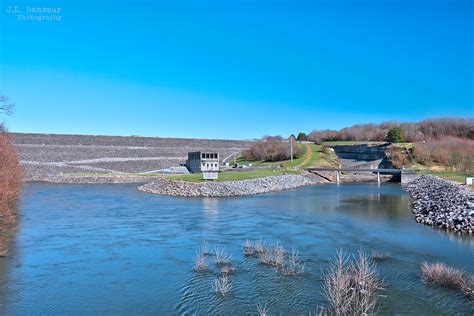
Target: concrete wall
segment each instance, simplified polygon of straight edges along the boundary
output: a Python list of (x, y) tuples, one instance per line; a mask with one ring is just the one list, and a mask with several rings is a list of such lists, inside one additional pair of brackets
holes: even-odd
[(194, 173), (205, 172), (215, 172), (219, 171), (219, 153), (191, 152), (188, 155), (188, 159), (186, 163), (186, 166), (190, 172)]
[[(378, 144), (371, 144), (349, 145), (338, 145), (333, 147), (336, 155), (342, 160), (352, 160), (350, 167), (358, 167), (362, 169), (383, 168), (394, 168), (389, 158), (388, 159), (388, 154), (390, 150), (390, 143), (380, 143)], [(358, 160), (361, 163), (357, 163)]]
[(401, 178), (400, 182), (403, 184), (407, 184), (408, 182), (412, 181), (421, 176), (421, 174), (413, 173), (406, 173), (402, 172), (401, 174)]
[(367, 144), (362, 144), (360, 145), (339, 145), (333, 147), (337, 156), (341, 158), (349, 159), (372, 160), (382, 159), (388, 156), (386, 154), (389, 150), (388, 144), (373, 145)]
[(207, 159), (201, 159), (201, 171), (204, 172), (212, 171), (216, 172), (219, 171), (219, 159), (214, 159), (208, 158), (210, 159), (205, 158)]

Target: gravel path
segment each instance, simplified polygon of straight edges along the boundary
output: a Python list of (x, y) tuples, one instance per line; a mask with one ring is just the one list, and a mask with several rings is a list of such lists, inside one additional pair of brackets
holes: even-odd
[(413, 210), (417, 222), (461, 233), (472, 234), (474, 231), (474, 192), (453, 182), (447, 181), (435, 176), (427, 175), (426, 174), (407, 184), (407, 190), (415, 200), (413, 204)]
[(139, 187), (138, 189), (142, 191), (156, 194), (165, 195), (197, 197), (217, 197), (240, 196), (258, 194), (284, 190), (322, 182), (319, 177), (310, 175), (282, 175), (276, 176), (238, 181), (218, 182), (209, 182), (193, 183), (189, 182), (172, 180), (163, 178), (157, 180)]

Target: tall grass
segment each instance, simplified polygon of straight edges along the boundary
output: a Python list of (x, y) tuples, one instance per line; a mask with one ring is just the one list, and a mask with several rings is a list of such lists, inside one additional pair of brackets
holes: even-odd
[(259, 301), (256, 305), (257, 311), (259, 316), (265, 316), (269, 315), (269, 312), (266, 306), (266, 303), (262, 305)]
[(232, 256), (225, 251), (224, 249), (216, 248), (215, 249), (215, 259), (216, 265), (229, 265), (231, 262)]
[(232, 288), (232, 284), (230, 278), (227, 274), (224, 274), (215, 279), (213, 286), (214, 292), (222, 296), (226, 296), (230, 292)]
[(289, 276), (295, 276), (304, 272), (304, 266), (299, 256), (299, 252), (294, 249), (289, 254), (282, 245), (278, 243), (271, 245), (267, 245), (260, 241), (251, 242), (253, 241), (247, 239), (244, 245), (243, 250), (245, 256), (255, 256), (262, 265), (266, 265), (274, 267), (283, 273)]
[(470, 299), (474, 301), (474, 281), (473, 277), (466, 273), (453, 267), (447, 265), (443, 263), (428, 263), (424, 262), (421, 267), (422, 272), (424, 281), (428, 283), (434, 284), (445, 287), (459, 290)]
[(210, 255), (208, 243), (207, 241), (204, 241), (201, 246), (201, 254), (205, 256), (206, 256)]
[(266, 247), (266, 248), (262, 251), (257, 252), (257, 256), (259, 260), (260, 263), (265, 265), (269, 265), (280, 268), (284, 266), (285, 260), (285, 249), (279, 244), (274, 244), (276, 245)]
[(372, 260), (377, 261), (384, 261), (390, 259), (390, 254), (386, 252), (380, 251), (372, 251), (372, 256), (371, 254)]
[(0, 132), (0, 218), (2, 223), (7, 224), (15, 221), (15, 208), (18, 200), (22, 185), (23, 175), (16, 153), (10, 142), (9, 136), (4, 132)]
[(237, 270), (233, 265), (229, 264), (222, 266), (219, 271), (219, 272), (223, 274), (228, 275), (235, 273)]
[(197, 253), (195, 259), (195, 263), (194, 270), (198, 272), (200, 272), (207, 271), (209, 268), (206, 258), (206, 256), (202, 253)]
[(244, 246), (244, 255), (246, 256), (250, 256), (254, 255), (255, 251), (254, 247), (251, 240), (250, 239), (246, 239)]
[(288, 256), (287, 264), (285, 264), (285, 274), (289, 275), (290, 276), (294, 276), (298, 274), (303, 273), (305, 269), (304, 263), (302, 263), (299, 256), (299, 252), (297, 250), (293, 249), (291, 253)]
[(377, 301), (377, 291), (383, 287), (375, 266), (370, 259), (364, 252), (360, 251), (358, 256), (352, 258), (340, 249), (331, 262), (324, 278), (323, 287), (323, 293), (329, 302), (330, 306), (330, 312), (339, 315), (355, 314), (353, 315), (371, 314), (375, 312)]

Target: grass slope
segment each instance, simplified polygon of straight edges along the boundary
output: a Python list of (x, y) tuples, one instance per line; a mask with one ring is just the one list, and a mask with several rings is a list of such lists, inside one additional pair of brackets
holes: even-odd
[(466, 177), (474, 177), (474, 173), (465, 172), (447, 171), (422, 171), (419, 173), (433, 175), (450, 181), (454, 181), (459, 183), (464, 184), (465, 182)]
[(307, 143), (302, 144), (305, 151), (303, 155), (295, 159), (291, 160), (286, 160), (273, 162), (263, 161), (249, 161), (239, 157), (235, 162), (241, 165), (263, 166), (268, 166), (275, 165), (290, 169), (295, 168), (323, 167), (338, 167), (337, 159), (334, 153), (324, 153), (322, 145), (313, 144)]

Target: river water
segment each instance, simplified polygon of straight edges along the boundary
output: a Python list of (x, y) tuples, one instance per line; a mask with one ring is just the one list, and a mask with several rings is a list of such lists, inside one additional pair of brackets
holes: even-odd
[[(474, 239), (445, 233), (416, 223), (411, 213), (409, 196), (399, 184), (355, 184), (310, 186), (288, 191), (236, 198), (184, 198), (153, 195), (137, 191), (135, 185), (77, 185), (29, 184), (24, 191), (18, 228), (11, 243), (10, 256), (0, 259), (0, 296), (2, 313), (10, 315), (45, 314), (148, 314), (165, 315), (188, 314), (225, 314), (229, 315), (256, 314), (256, 302), (264, 303), (272, 314), (306, 314), (328, 304), (321, 293), (322, 277), (330, 259), (337, 249), (344, 249), (350, 253), (380, 251), (389, 254), (389, 259), (376, 263), (386, 289), (381, 293), (378, 311), (382, 314), (474, 314), (474, 308), (463, 296), (455, 291), (426, 285), (421, 281), (420, 264), (425, 261), (432, 262), (441, 261), (474, 274)], [(258, 264), (254, 258), (243, 256), (242, 246), (246, 238), (280, 243), (287, 249), (296, 248), (305, 264), (306, 272), (295, 277), (285, 276), (272, 268)], [(195, 253), (206, 240), (211, 251), (216, 246), (231, 252), (237, 271), (232, 277), (233, 290), (223, 299), (211, 291), (215, 273), (213, 265), (210, 272), (198, 273), (193, 271)]]

